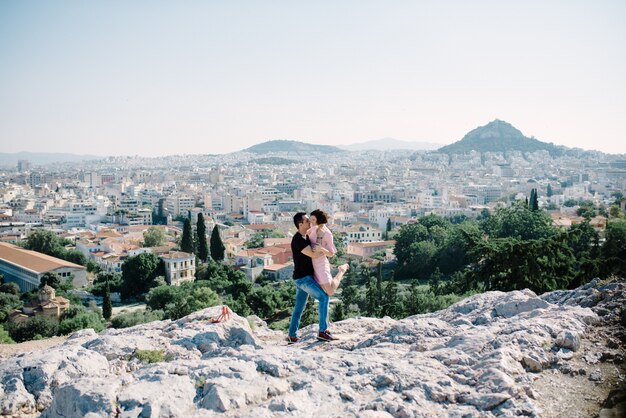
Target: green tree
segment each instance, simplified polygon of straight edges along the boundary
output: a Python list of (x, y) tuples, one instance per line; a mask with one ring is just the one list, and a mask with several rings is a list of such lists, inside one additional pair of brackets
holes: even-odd
[(313, 324), (318, 323), (318, 314), (316, 306), (316, 302), (313, 298), (309, 298), (301, 317), (300, 328)]
[(146, 298), (146, 302), (148, 307), (153, 310), (163, 310), (166, 318), (174, 319), (178, 319), (191, 313), (208, 307), (215, 306), (221, 303), (219, 296), (204, 283), (198, 282), (193, 282), (189, 283), (184, 283), (180, 286), (161, 286), (151, 289)]
[(100, 266), (95, 262), (91, 260), (88, 260), (86, 264), (87, 272), (96, 274), (100, 272), (101, 270)]
[(483, 208), (480, 213), (477, 217), (476, 220), (479, 221), (483, 221), (489, 219), (491, 215), (488, 209), (487, 208)]
[(351, 314), (359, 314), (360, 310), (359, 309), (360, 302), (359, 289), (355, 282), (356, 274), (356, 267), (352, 265), (346, 274), (341, 286), (341, 302), (345, 309), (345, 315), (347, 316)]
[(402, 314), (402, 310), (401, 301), (398, 296), (399, 296), (398, 285), (392, 278), (384, 284), (382, 291), (382, 298), (381, 316), (389, 316), (393, 318), (399, 318)]
[(554, 193), (553, 192), (552, 186), (549, 183), (547, 186), (546, 196), (548, 197), (552, 197)]
[(63, 241), (52, 231), (43, 229), (37, 229), (27, 237), (25, 247), (26, 249), (61, 258), (65, 250), (63, 245)]
[(368, 273), (366, 284), (365, 307), (365, 313), (369, 316), (376, 317), (380, 317), (381, 310), (382, 306), (382, 285), (381, 280), (376, 278), (377, 277), (369, 272)]
[(531, 191), (531, 195), (529, 203), (529, 209), (532, 211), (537, 211), (539, 210), (538, 197), (537, 190), (538, 189), (534, 188)]
[(0, 285), (0, 293), (5, 293), (12, 294), (18, 296), (20, 295), (20, 289), (18, 284), (13, 282), (8, 282), (10, 283), (4, 283)]
[(18, 324), (11, 321), (6, 324), (7, 330), (14, 341), (18, 343), (35, 339), (39, 339), (51, 337), (57, 334), (58, 328), (58, 324), (54, 321), (44, 316), (39, 315), (30, 318), (23, 324)]
[(334, 257), (333, 256), (333, 261), (336, 262), (338, 258), (339, 258), (343, 257), (346, 253), (346, 247), (345, 242), (342, 235), (338, 232), (333, 232), (333, 241), (337, 251)]
[(392, 229), (391, 219), (389, 217), (386, 224), (385, 232), (384, 230), (382, 238), (383, 240), (387, 240), (389, 239), (389, 235)]
[(104, 319), (108, 321), (111, 319), (112, 315), (112, 304), (109, 285), (108, 286), (108, 282), (105, 287), (105, 292), (103, 298), (103, 306), (102, 310)]
[(13, 294), (9, 293), (0, 293), (0, 322), (6, 321), (8, 317), (14, 310), (22, 308), (23, 302), (18, 295)]
[(61, 288), (62, 284), (62, 280), (60, 276), (56, 273), (52, 272), (47, 272), (40, 278), (40, 282), (39, 289), (40, 289), (47, 285), (55, 289), (57, 289)]
[(596, 214), (596, 212), (593, 206), (587, 205), (583, 205), (578, 208), (576, 212), (578, 216), (580, 216), (584, 218), (588, 221), (593, 218)]
[(470, 246), (473, 259), (472, 269), (468, 272), (468, 283), (475, 289), (510, 291), (528, 288), (538, 293), (565, 288), (573, 277), (574, 256), (568, 246), (566, 233), (550, 238), (523, 240), (512, 238), (482, 239), (473, 242)]
[(442, 279), (443, 277), (438, 267), (436, 269), (430, 277), (429, 283), (430, 289), (434, 295), (440, 295), (442, 290)]
[(416, 280), (412, 280), (409, 291), (405, 305), (405, 313), (408, 315), (414, 315), (423, 312), (422, 307), (422, 303), (421, 293), (419, 289), (419, 282)]
[(608, 222), (606, 230), (606, 239), (601, 249), (602, 267), (602, 271), (604, 275), (614, 274), (622, 277), (626, 277), (626, 220), (622, 219), (613, 219)]
[(246, 299), (247, 303), (255, 314), (262, 318), (268, 318), (274, 314), (278, 306), (276, 299), (276, 293), (270, 284), (265, 286), (259, 287), (254, 287)]
[(610, 206), (609, 210), (609, 214), (610, 218), (617, 218), (621, 217), (621, 209), (619, 205), (615, 204), (614, 204)]
[(551, 217), (545, 211), (541, 210), (533, 211), (522, 204), (517, 204), (510, 207), (497, 209), (495, 213), (486, 220), (482, 222), (482, 226), (485, 232), (492, 238), (517, 238), (521, 240), (528, 240), (546, 238), (556, 235), (557, 229), (553, 226)]
[(401, 226), (399, 233), (395, 236), (396, 242), (394, 252), (396, 256), (397, 260), (400, 265), (405, 265), (412, 262), (415, 258), (415, 244), (428, 239), (428, 229), (424, 226), (418, 223)]
[(210, 241), (211, 258), (216, 261), (223, 261), (225, 257), (225, 247), (223, 243), (219, 233), (219, 229), (217, 225), (214, 226), (211, 236)]
[(64, 319), (59, 323), (58, 333), (61, 335), (65, 335), (82, 329), (91, 328), (95, 330), (93, 331), (99, 332), (103, 330), (104, 326), (101, 315), (97, 312), (89, 311), (85, 311), (71, 318)]
[(148, 291), (152, 285), (155, 278), (159, 276), (160, 268), (160, 260), (154, 253), (141, 253), (136, 256), (128, 257), (122, 265), (122, 276), (121, 295), (123, 299), (127, 299), (131, 297), (136, 297)]
[(107, 285), (110, 292), (121, 292), (122, 284), (122, 274), (115, 272), (110, 272), (102, 271), (97, 274), (92, 286), (91, 291), (94, 295), (99, 296), (104, 296)]
[(191, 223), (189, 219), (185, 217), (184, 223), (181, 241), (180, 247), (182, 252), (190, 253), (194, 253), (194, 248), (193, 235)]
[(209, 255), (209, 251), (207, 241), (207, 237), (206, 226), (204, 221), (204, 217), (202, 213), (198, 213), (197, 221), (196, 234), (197, 234), (196, 241), (198, 245), (197, 254), (198, 258), (203, 262), (207, 262)]
[(8, 332), (9, 331), (6, 331), (2, 325), (1, 323), (0, 326), (0, 344), (10, 344), (14, 343), (13, 339), (10, 336)]
[(245, 242), (245, 246), (250, 249), (253, 248), (262, 248), (264, 244), (264, 241), (265, 237), (263, 233), (257, 232), (247, 241)]
[(158, 247), (163, 245), (165, 241), (166, 237), (163, 229), (156, 226), (150, 226), (143, 234), (144, 239), (143, 243), (143, 247)]
[(341, 321), (347, 318), (343, 302), (337, 302), (339, 303), (335, 304), (332, 310), (331, 315), (331, 319), (334, 323), (335, 322)]
[(61, 258), (72, 263), (78, 264), (79, 265), (84, 266), (87, 264), (87, 260), (85, 256), (79, 251), (74, 249), (70, 250), (66, 250), (63, 254), (62, 252), (60, 259)]
[(568, 288), (576, 288), (586, 283), (593, 278), (598, 276), (600, 272), (600, 254), (599, 235), (589, 222), (585, 221), (583, 223), (572, 225), (569, 230), (567, 236), (567, 242), (573, 254), (575, 260), (574, 277), (570, 283)]

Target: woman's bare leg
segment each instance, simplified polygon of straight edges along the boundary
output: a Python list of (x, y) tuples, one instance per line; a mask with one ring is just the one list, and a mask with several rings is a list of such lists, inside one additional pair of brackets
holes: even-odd
[(339, 270), (337, 274), (333, 279), (330, 284), (334, 294), (338, 288), (344, 276), (346, 271), (350, 268), (348, 264), (344, 264), (340, 266), (339, 265)]
[(330, 283), (320, 284), (320, 286), (328, 296), (332, 296), (336, 292), (336, 288), (333, 289), (332, 282)]

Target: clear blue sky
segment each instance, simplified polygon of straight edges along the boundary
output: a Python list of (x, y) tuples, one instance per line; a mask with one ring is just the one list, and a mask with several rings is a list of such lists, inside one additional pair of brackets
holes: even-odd
[(290, 139), (319, 144), (347, 144), (386, 137), (446, 144), (460, 139), (465, 133), (496, 118), (508, 121), (528, 136), (572, 147), (626, 153), (626, 1), (612, 1), (445, 1), (270, 1), (37, 1), (1, 0), (0, 9), (0, 152), (33, 151), (87, 153), (102, 155), (200, 153), (223, 153), (237, 150), (271, 139)]

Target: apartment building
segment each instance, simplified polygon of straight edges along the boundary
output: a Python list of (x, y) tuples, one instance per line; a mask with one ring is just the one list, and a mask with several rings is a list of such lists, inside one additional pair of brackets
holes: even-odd
[(172, 285), (179, 285), (184, 282), (194, 281), (196, 269), (195, 262), (195, 254), (189, 253), (175, 251), (159, 256), (164, 261), (166, 278), (167, 282)]

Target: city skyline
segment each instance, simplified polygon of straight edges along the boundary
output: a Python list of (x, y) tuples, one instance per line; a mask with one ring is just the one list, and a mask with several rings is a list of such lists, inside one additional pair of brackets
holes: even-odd
[(170, 2), (88, 3), (69, 2), (13, 2), (0, 3), (0, 60), (11, 65), (0, 66), (0, 138), (3, 152), (69, 152), (77, 154), (122, 155), (224, 154), (271, 140), (286, 139), (314, 144), (347, 145), (389, 137), (404, 141), (449, 144), (461, 139), (468, 132), (497, 118), (509, 122), (527, 136), (559, 145), (613, 153), (626, 153), (626, 79), (625, 28), (621, 23), (626, 13), (626, 5), (618, 1), (511, 4), (485, 0), (469, 4), (447, 1), (434, 4), (419, 2), (353, 2), (310, 4), (272, 1), (261, 4), (245, 3), (188, 2), (184, 7)]

